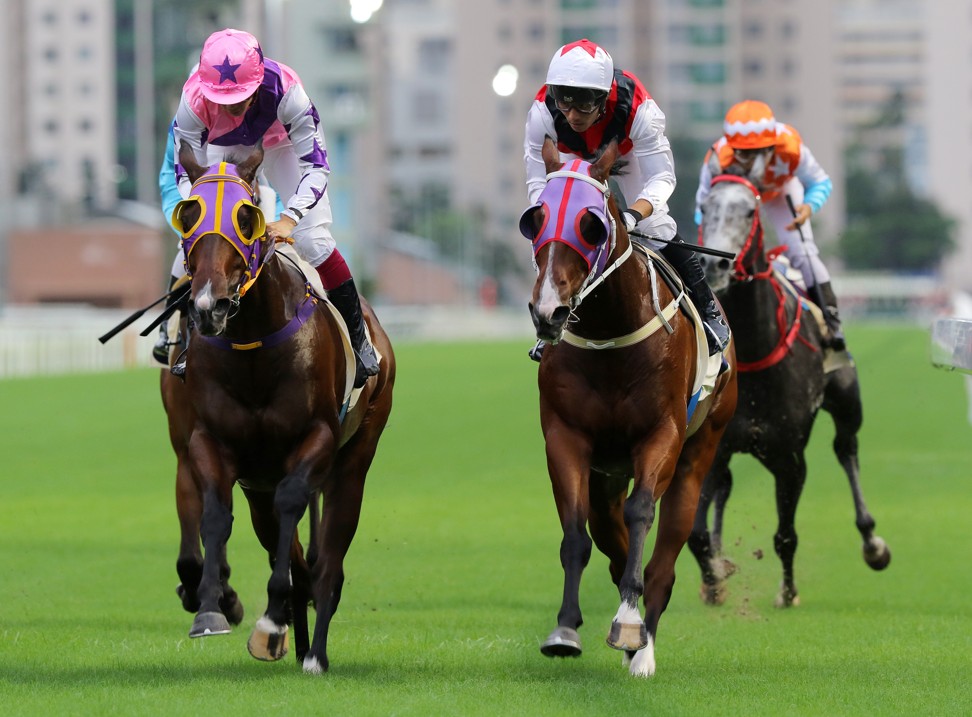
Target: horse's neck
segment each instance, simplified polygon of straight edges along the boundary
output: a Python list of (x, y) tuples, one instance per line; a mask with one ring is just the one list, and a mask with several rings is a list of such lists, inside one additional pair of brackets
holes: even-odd
[[(578, 322), (577, 327), (586, 336), (596, 338), (595, 334), (581, 329), (581, 325), (598, 328), (598, 333), (616, 335), (633, 331), (651, 319), (653, 314), (649, 300), (647, 315), (645, 297), (650, 297), (651, 291), (648, 281), (646, 262), (641, 260), (639, 252), (634, 251), (587, 297), (575, 312)], [(609, 267), (628, 251), (630, 245), (628, 239), (619, 236), (618, 245), (607, 263)], [(665, 292), (664, 281), (658, 276), (659, 292)]]
[[(788, 326), (793, 320), (793, 303), (787, 292), (781, 292), (778, 283), (772, 275), (768, 274), (764, 278), (732, 281), (726, 291), (720, 293), (720, 301), (735, 335), (740, 360), (751, 361), (764, 355), (779, 341), (781, 313), (784, 309), (783, 323)], [(764, 272), (768, 269), (769, 263), (764, 254), (759, 252), (760, 262), (756, 265)]]

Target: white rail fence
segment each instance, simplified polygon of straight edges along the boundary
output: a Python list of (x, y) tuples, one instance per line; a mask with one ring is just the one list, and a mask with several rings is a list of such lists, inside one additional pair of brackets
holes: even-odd
[[(153, 310), (102, 345), (98, 339), (130, 315), (130, 311), (101, 310), (70, 305), (51, 307), (7, 307), (0, 314), (0, 379), (41, 375), (107, 371), (157, 366), (150, 357), (157, 332), (143, 338), (138, 334), (158, 315)], [(522, 337), (528, 342), (533, 330), (527, 310), (517, 311), (454, 307), (386, 307), (376, 309), (393, 342), (422, 341), (498, 340)]]

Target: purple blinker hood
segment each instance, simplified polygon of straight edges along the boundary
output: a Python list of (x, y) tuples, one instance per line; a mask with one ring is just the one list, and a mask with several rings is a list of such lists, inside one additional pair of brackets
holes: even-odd
[[(589, 182), (570, 176), (556, 176), (555, 172), (548, 180), (535, 205), (531, 206), (521, 215), (519, 226), (521, 234), (531, 240), (535, 257), (541, 247), (552, 241), (561, 242), (575, 250), (585, 261), (592, 276), (600, 275), (604, 270), (613, 247), (606, 239), (612, 237), (612, 229), (605, 212), (605, 192)], [(588, 243), (580, 233), (580, 222), (586, 212), (598, 218), (604, 231), (603, 237), (595, 244)], [(588, 175), (590, 164), (577, 158), (562, 170)], [(531, 225), (532, 214), (544, 207), (544, 222), (534, 237)]]
[[(257, 240), (265, 235), (265, 220), (261, 210), (252, 202), (253, 190), (239, 175), (235, 166), (224, 161), (212, 166), (193, 184), (190, 197), (178, 203), (172, 213), (171, 222), (174, 228), (181, 233), (185, 264), (188, 272), (188, 259), (198, 239), (205, 234), (216, 234), (230, 242), (243, 258), (247, 266), (247, 277), (251, 279), (273, 251), (272, 242), (266, 255), (261, 256), (261, 243)], [(238, 223), (238, 209), (244, 205), (250, 206), (254, 211), (251, 237), (245, 237)], [(181, 214), (190, 204), (199, 204), (201, 212), (198, 221), (185, 232), (182, 228)]]

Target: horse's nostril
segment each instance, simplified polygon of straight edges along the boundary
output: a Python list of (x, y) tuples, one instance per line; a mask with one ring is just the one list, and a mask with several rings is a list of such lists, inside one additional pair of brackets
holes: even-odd
[(730, 263), (728, 259), (723, 258), (718, 261), (718, 268), (723, 271), (727, 271), (730, 267)]

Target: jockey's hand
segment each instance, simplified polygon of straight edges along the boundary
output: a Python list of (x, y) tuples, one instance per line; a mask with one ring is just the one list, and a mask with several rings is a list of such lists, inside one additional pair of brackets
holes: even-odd
[(623, 211), (622, 216), (626, 230), (629, 233), (633, 231), (637, 225), (643, 218), (641, 214), (635, 210), (631, 209)]
[(799, 205), (796, 209), (796, 215), (794, 218), (793, 222), (786, 226), (787, 231), (792, 231), (797, 229), (797, 227), (801, 226), (812, 216), (812, 208), (807, 204), (806, 203)]
[(279, 220), (267, 223), (266, 227), (266, 231), (268, 238), (274, 241), (283, 240), (288, 238), (292, 235), (292, 230), (296, 227), (296, 223), (290, 217), (282, 216)]

